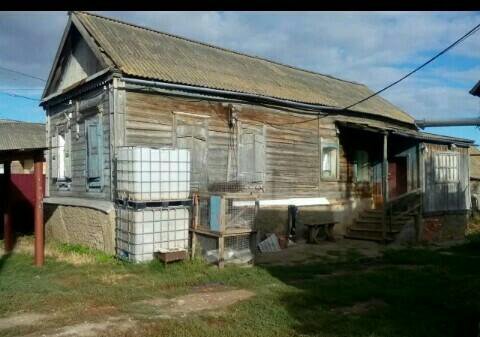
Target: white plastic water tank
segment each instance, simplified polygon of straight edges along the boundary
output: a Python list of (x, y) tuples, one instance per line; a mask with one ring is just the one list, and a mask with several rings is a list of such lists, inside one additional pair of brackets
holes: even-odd
[(183, 149), (159, 148), (133, 147), (121, 147), (118, 152), (117, 167), (117, 193), (119, 198), (137, 201), (152, 201), (185, 200), (189, 198), (190, 192), (190, 179), (191, 169), (190, 154), (189, 150)]
[(162, 249), (170, 249), (175, 248), (188, 249), (188, 233), (190, 217), (189, 208), (184, 206), (172, 206), (168, 207), (151, 207), (138, 210), (128, 207), (124, 208), (119, 206), (116, 210), (117, 218), (116, 240), (117, 252), (118, 256), (133, 262), (140, 262), (152, 260), (154, 257), (154, 253)]

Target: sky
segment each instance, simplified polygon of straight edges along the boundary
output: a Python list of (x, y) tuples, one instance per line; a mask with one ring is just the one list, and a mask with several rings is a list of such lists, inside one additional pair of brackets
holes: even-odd
[[(95, 12), (100, 14), (264, 58), (348, 80), (364, 83), (373, 90), (378, 90), (401, 77), (449, 45), (480, 22), (480, 12), (277, 12)], [(480, 31), (450, 51), (411, 77), (381, 94), (385, 98), (417, 119), (429, 118), (434, 119), (480, 117), (480, 98), (467, 93), (480, 79)], [(66, 12), (0, 12), (0, 67), (5, 67), (46, 79), (52, 65), (68, 17)], [(44, 111), (37, 105), (45, 82), (14, 74), (0, 69), (0, 118), (40, 122), (45, 120)], [(474, 127), (427, 128), (425, 131), (472, 139), (480, 145), (480, 130)]]

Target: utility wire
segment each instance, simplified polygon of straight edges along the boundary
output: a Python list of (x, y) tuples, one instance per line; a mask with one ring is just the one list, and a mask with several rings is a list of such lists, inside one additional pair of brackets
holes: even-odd
[(342, 109), (347, 110), (379, 94), (397, 84), (407, 78), (433, 61), (469, 37), (477, 32), (480, 28), (480, 23), (472, 29), (460, 38), (443, 50), (430, 59), (426, 62), (416, 68), (398, 80), (392, 83), (380, 90), (361, 100), (353, 104), (347, 106)]
[(29, 100), (36, 101), (40, 101), (40, 99), (38, 99), (34, 98), (21, 95), (14, 94), (3, 91), (0, 91), (0, 93), (2, 93), (13, 97), (26, 99)]
[(0, 69), (6, 71), (13, 73), (19, 74), (23, 76), (31, 78), (42, 81), (42, 82), (46, 82), (46, 80), (42, 78), (28, 74), (15, 70), (0, 66)]
[(41, 91), (45, 89), (42, 88), (0, 88), (0, 90), (9, 90), (26, 91)]

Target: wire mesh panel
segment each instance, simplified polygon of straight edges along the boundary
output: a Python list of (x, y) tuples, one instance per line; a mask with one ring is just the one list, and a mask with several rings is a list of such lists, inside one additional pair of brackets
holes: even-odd
[(225, 247), (226, 249), (239, 250), (250, 249), (250, 234), (246, 234), (244, 235), (233, 236), (227, 237), (225, 239)]
[(225, 229), (236, 228), (243, 228), (252, 229), (254, 228), (256, 213), (255, 200), (235, 199), (228, 198), (226, 200)]
[[(251, 199), (231, 197), (222, 197), (224, 202), (223, 207), (212, 207), (211, 203), (215, 202), (215, 198), (220, 198), (217, 196), (208, 196), (200, 198), (198, 206), (199, 210), (198, 228), (216, 231), (221, 231), (217, 223), (217, 219), (223, 219), (223, 230), (236, 229), (254, 229), (257, 210), (255, 200)], [(212, 222), (212, 216), (215, 221)]]

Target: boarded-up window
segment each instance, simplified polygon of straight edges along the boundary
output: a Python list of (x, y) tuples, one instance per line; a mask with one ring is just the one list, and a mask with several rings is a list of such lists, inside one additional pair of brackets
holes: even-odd
[(459, 182), (459, 177), (458, 156), (456, 153), (435, 153), (434, 157), (435, 183)]
[(357, 150), (355, 153), (354, 166), (355, 174), (355, 178), (357, 182), (366, 182), (370, 181), (369, 169), (368, 152), (367, 152), (363, 150)]
[(246, 183), (258, 183), (260, 184), (264, 182), (265, 170), (265, 139), (263, 132), (263, 128), (261, 131), (250, 129), (242, 129), (238, 148), (239, 154), (238, 160), (239, 176), (239, 180)]
[(338, 141), (331, 139), (321, 139), (321, 169), (322, 173), (321, 174), (322, 178), (327, 179), (337, 179), (338, 175)]
[(175, 144), (177, 148), (190, 150), (191, 160), (191, 190), (194, 192), (205, 191), (208, 183), (207, 164), (207, 149), (208, 127), (208, 118), (199, 115), (199, 116), (175, 113), (174, 115), (175, 121)]
[(86, 167), (87, 190), (92, 190), (97, 191), (102, 189), (103, 158), (102, 153), (103, 146), (102, 137), (102, 128), (98, 117), (96, 116), (85, 121), (86, 149), (87, 154), (86, 159), (87, 169)]

